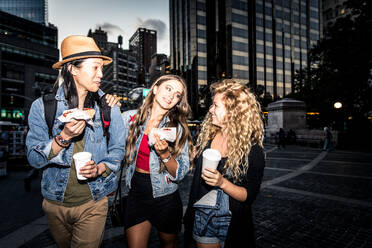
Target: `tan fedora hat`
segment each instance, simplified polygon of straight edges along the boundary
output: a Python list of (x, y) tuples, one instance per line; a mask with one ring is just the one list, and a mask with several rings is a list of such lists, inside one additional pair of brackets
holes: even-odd
[(67, 36), (62, 42), (61, 47), (61, 52), (62, 60), (56, 63), (51, 67), (54, 69), (61, 69), (62, 65), (70, 61), (85, 58), (102, 58), (104, 65), (106, 65), (112, 62), (112, 58), (102, 55), (100, 50), (96, 44), (93, 38), (77, 35)]

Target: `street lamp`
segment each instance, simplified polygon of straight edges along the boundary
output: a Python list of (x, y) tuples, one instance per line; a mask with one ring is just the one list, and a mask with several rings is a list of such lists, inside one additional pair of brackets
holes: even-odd
[(337, 109), (343, 108), (342, 107), (342, 103), (340, 102), (335, 102), (334, 104), (334, 108)]
[(343, 121), (342, 112), (341, 114), (342, 103), (340, 102), (335, 102), (333, 106), (334, 106), (335, 110), (336, 118), (335, 122), (336, 126), (336, 130), (342, 130), (342, 125)]

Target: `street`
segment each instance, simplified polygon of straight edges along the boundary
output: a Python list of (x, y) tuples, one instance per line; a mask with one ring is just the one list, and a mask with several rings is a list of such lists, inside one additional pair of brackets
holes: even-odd
[[(372, 154), (350, 151), (336, 150), (325, 152), (317, 148), (290, 146), (280, 150), (275, 146), (266, 144), (266, 166), (261, 191), (253, 206), (257, 242), (257, 247), (328, 247), (372, 247)], [(0, 196), (2, 200), (0, 207), (1, 214), (0, 221), (0, 247), (8, 248), (17, 247), (56, 247), (48, 229), (41, 207), (40, 176), (32, 181), (30, 193), (25, 191), (23, 181), (28, 172), (25, 171), (9, 171), (8, 176), (0, 178)], [(112, 228), (108, 218), (104, 239), (101, 248), (126, 247), (122, 228)], [(187, 204), (191, 175), (187, 175), (180, 187), (181, 196), (184, 206)], [(159, 247), (155, 229), (151, 234), (149, 247)], [(180, 233), (180, 247), (182, 247), (182, 237)]]

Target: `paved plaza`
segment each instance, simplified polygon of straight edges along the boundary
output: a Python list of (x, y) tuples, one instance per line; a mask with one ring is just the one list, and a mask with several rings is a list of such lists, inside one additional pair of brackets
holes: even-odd
[[(330, 248), (353, 247), (372, 247), (372, 154), (350, 151), (336, 150), (325, 152), (320, 149), (296, 146), (288, 146), (284, 149), (278, 149), (274, 146), (266, 145), (266, 167), (261, 191), (253, 207), (253, 213), (256, 229), (257, 247), (291, 247), (295, 248), (322, 247)], [(27, 176), (27, 171), (10, 171), (6, 177), (0, 178), (1, 215), (0, 220), (0, 248), (25, 247), (56, 247), (47, 227), (46, 220), (41, 209), (40, 178), (33, 180), (30, 193), (24, 190), (23, 179)], [(101, 248), (126, 247), (122, 228), (112, 228), (109, 219), (106, 225), (104, 240)], [(188, 192), (192, 175), (188, 175), (179, 187), (184, 206), (187, 204)], [(155, 229), (151, 234), (149, 247), (159, 247)], [(182, 235), (180, 235), (180, 247), (182, 247)]]

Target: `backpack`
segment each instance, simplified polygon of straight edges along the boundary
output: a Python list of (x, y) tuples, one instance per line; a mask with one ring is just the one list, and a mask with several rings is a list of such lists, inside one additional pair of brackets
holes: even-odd
[[(53, 124), (54, 122), (57, 109), (57, 102), (55, 98), (55, 96), (56, 92), (49, 93), (45, 94), (42, 98), (44, 105), (44, 112), (45, 118), (48, 128), (49, 137), (51, 138), (53, 137), (52, 132)], [(106, 94), (104, 94), (100, 99), (98, 104), (100, 111), (101, 115), (101, 119), (103, 127), (103, 135), (106, 137), (107, 141), (107, 146), (109, 143), (109, 128), (111, 120), (111, 108), (107, 103), (105, 99)]]

